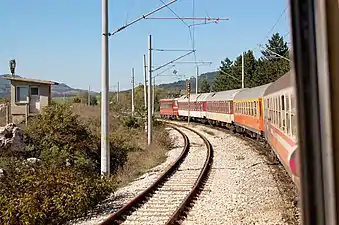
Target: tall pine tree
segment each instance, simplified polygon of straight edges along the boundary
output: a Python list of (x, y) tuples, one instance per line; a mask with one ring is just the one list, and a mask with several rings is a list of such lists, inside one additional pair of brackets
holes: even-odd
[(221, 61), (221, 65), (219, 68), (219, 69), (218, 73), (213, 82), (213, 91), (217, 91), (215, 92), (227, 90), (232, 88), (232, 86), (229, 81), (230, 81), (230, 79), (229, 75), (232, 74), (232, 66), (233, 62), (228, 58), (227, 58), (223, 61)]
[(263, 56), (258, 61), (258, 65), (256, 70), (256, 74), (258, 78), (258, 85), (260, 85), (268, 83), (273, 82), (285, 74), (290, 70), (290, 62), (286, 59), (289, 59), (289, 49), (287, 44), (284, 40), (279, 34), (280, 33), (275, 33), (271, 38), (266, 45), (265, 49), (261, 52)]
[(208, 79), (203, 79), (200, 84), (200, 92), (202, 93), (206, 93), (210, 92), (210, 85), (207, 80)]

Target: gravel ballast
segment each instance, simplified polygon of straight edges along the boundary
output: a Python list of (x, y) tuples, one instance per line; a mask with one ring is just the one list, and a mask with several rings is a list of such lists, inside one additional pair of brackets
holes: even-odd
[(228, 224), (232, 225), (257, 224), (300, 224), (299, 217), (299, 211), (295, 206), (293, 201), (295, 192), (294, 185), (287, 175), (280, 164), (269, 162), (260, 151), (260, 147), (256, 146), (241, 138), (229, 133), (199, 125), (190, 126), (200, 132), (209, 139), (213, 147), (214, 153), (214, 160), (211, 173), (204, 189), (183, 223), (183, 225), (210, 224)]
[[(300, 224), (300, 213), (295, 200), (297, 197), (295, 185), (291, 181), (281, 165), (270, 161), (263, 152), (259, 144), (254, 141), (249, 141), (237, 135), (211, 128), (206, 126), (193, 124), (189, 126), (205, 136), (210, 142), (214, 151), (214, 158), (211, 172), (207, 181), (201, 193), (182, 224), (188, 225), (199, 224), (228, 224), (233, 225), (258, 224)], [(85, 218), (80, 219), (68, 224), (77, 225), (92, 225), (100, 223), (111, 214), (115, 212), (139, 193), (149, 186), (163, 173), (165, 168), (175, 161), (179, 156), (183, 149), (184, 141), (181, 135), (176, 131), (171, 129), (170, 134), (173, 138), (177, 138), (177, 147), (168, 152), (168, 156), (167, 161), (154, 168), (131, 183), (129, 185), (119, 189)], [(191, 145), (195, 148), (206, 148), (197, 137), (182, 129), (187, 134), (190, 139)], [(148, 219), (147, 224), (157, 224), (156, 214)]]

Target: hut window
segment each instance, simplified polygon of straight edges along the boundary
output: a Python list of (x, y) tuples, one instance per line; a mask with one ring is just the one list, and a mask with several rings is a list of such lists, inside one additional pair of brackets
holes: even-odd
[(27, 102), (27, 98), (29, 95), (29, 87), (27, 86), (16, 86), (16, 102)]

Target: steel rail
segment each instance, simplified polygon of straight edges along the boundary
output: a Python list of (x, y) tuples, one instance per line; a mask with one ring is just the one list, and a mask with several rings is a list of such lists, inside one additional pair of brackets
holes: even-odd
[(119, 219), (120, 219), (129, 212), (133, 210), (134, 207), (141, 203), (161, 185), (180, 165), (187, 155), (189, 150), (190, 144), (188, 137), (180, 130), (175, 127), (175, 125), (167, 125), (170, 127), (174, 129), (180, 133), (184, 139), (184, 148), (181, 154), (175, 162), (171, 165), (169, 167), (153, 184), (134, 198), (119, 210), (111, 215), (106, 219), (98, 225), (104, 225), (119, 224)]
[(202, 170), (192, 189), (181, 204), (166, 223), (166, 225), (171, 225), (179, 221), (182, 215), (191, 207), (193, 202), (202, 189), (203, 186), (205, 182), (204, 182), (207, 178), (212, 166), (213, 160), (213, 149), (210, 143), (205, 136), (204, 136), (198, 132), (191, 128), (184, 126), (176, 124), (174, 125), (180, 127), (181, 127), (191, 131), (192, 132), (196, 134), (202, 138), (207, 148), (207, 156)]

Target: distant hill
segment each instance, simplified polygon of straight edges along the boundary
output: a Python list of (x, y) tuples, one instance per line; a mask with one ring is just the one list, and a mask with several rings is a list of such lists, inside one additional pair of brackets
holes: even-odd
[[(162, 88), (176, 89), (180, 89), (182, 90), (186, 88), (186, 81), (184, 80), (180, 80), (180, 81), (164, 84), (160, 84), (159, 87)], [(208, 73), (201, 74), (199, 77), (199, 81), (201, 81), (203, 79), (207, 79), (208, 82), (211, 86), (213, 82), (213, 81), (216, 76), (218, 72), (206, 72)], [(196, 81), (195, 77), (191, 77), (190, 81), (191, 83), (192, 90), (195, 90)]]
[[(70, 96), (74, 96), (78, 94), (80, 92), (87, 91), (85, 90), (72, 88), (67, 85), (63, 83), (58, 84), (60, 85), (53, 85), (52, 88), (52, 96), (55, 97), (60, 97), (64, 96), (66, 97)], [(8, 76), (8, 74), (3, 74), (5, 75), (0, 75), (0, 97), (4, 98), (5, 97), (9, 97), (10, 95), (10, 81), (3, 78), (3, 76)], [(96, 94), (98, 93), (92, 92), (92, 94)]]

